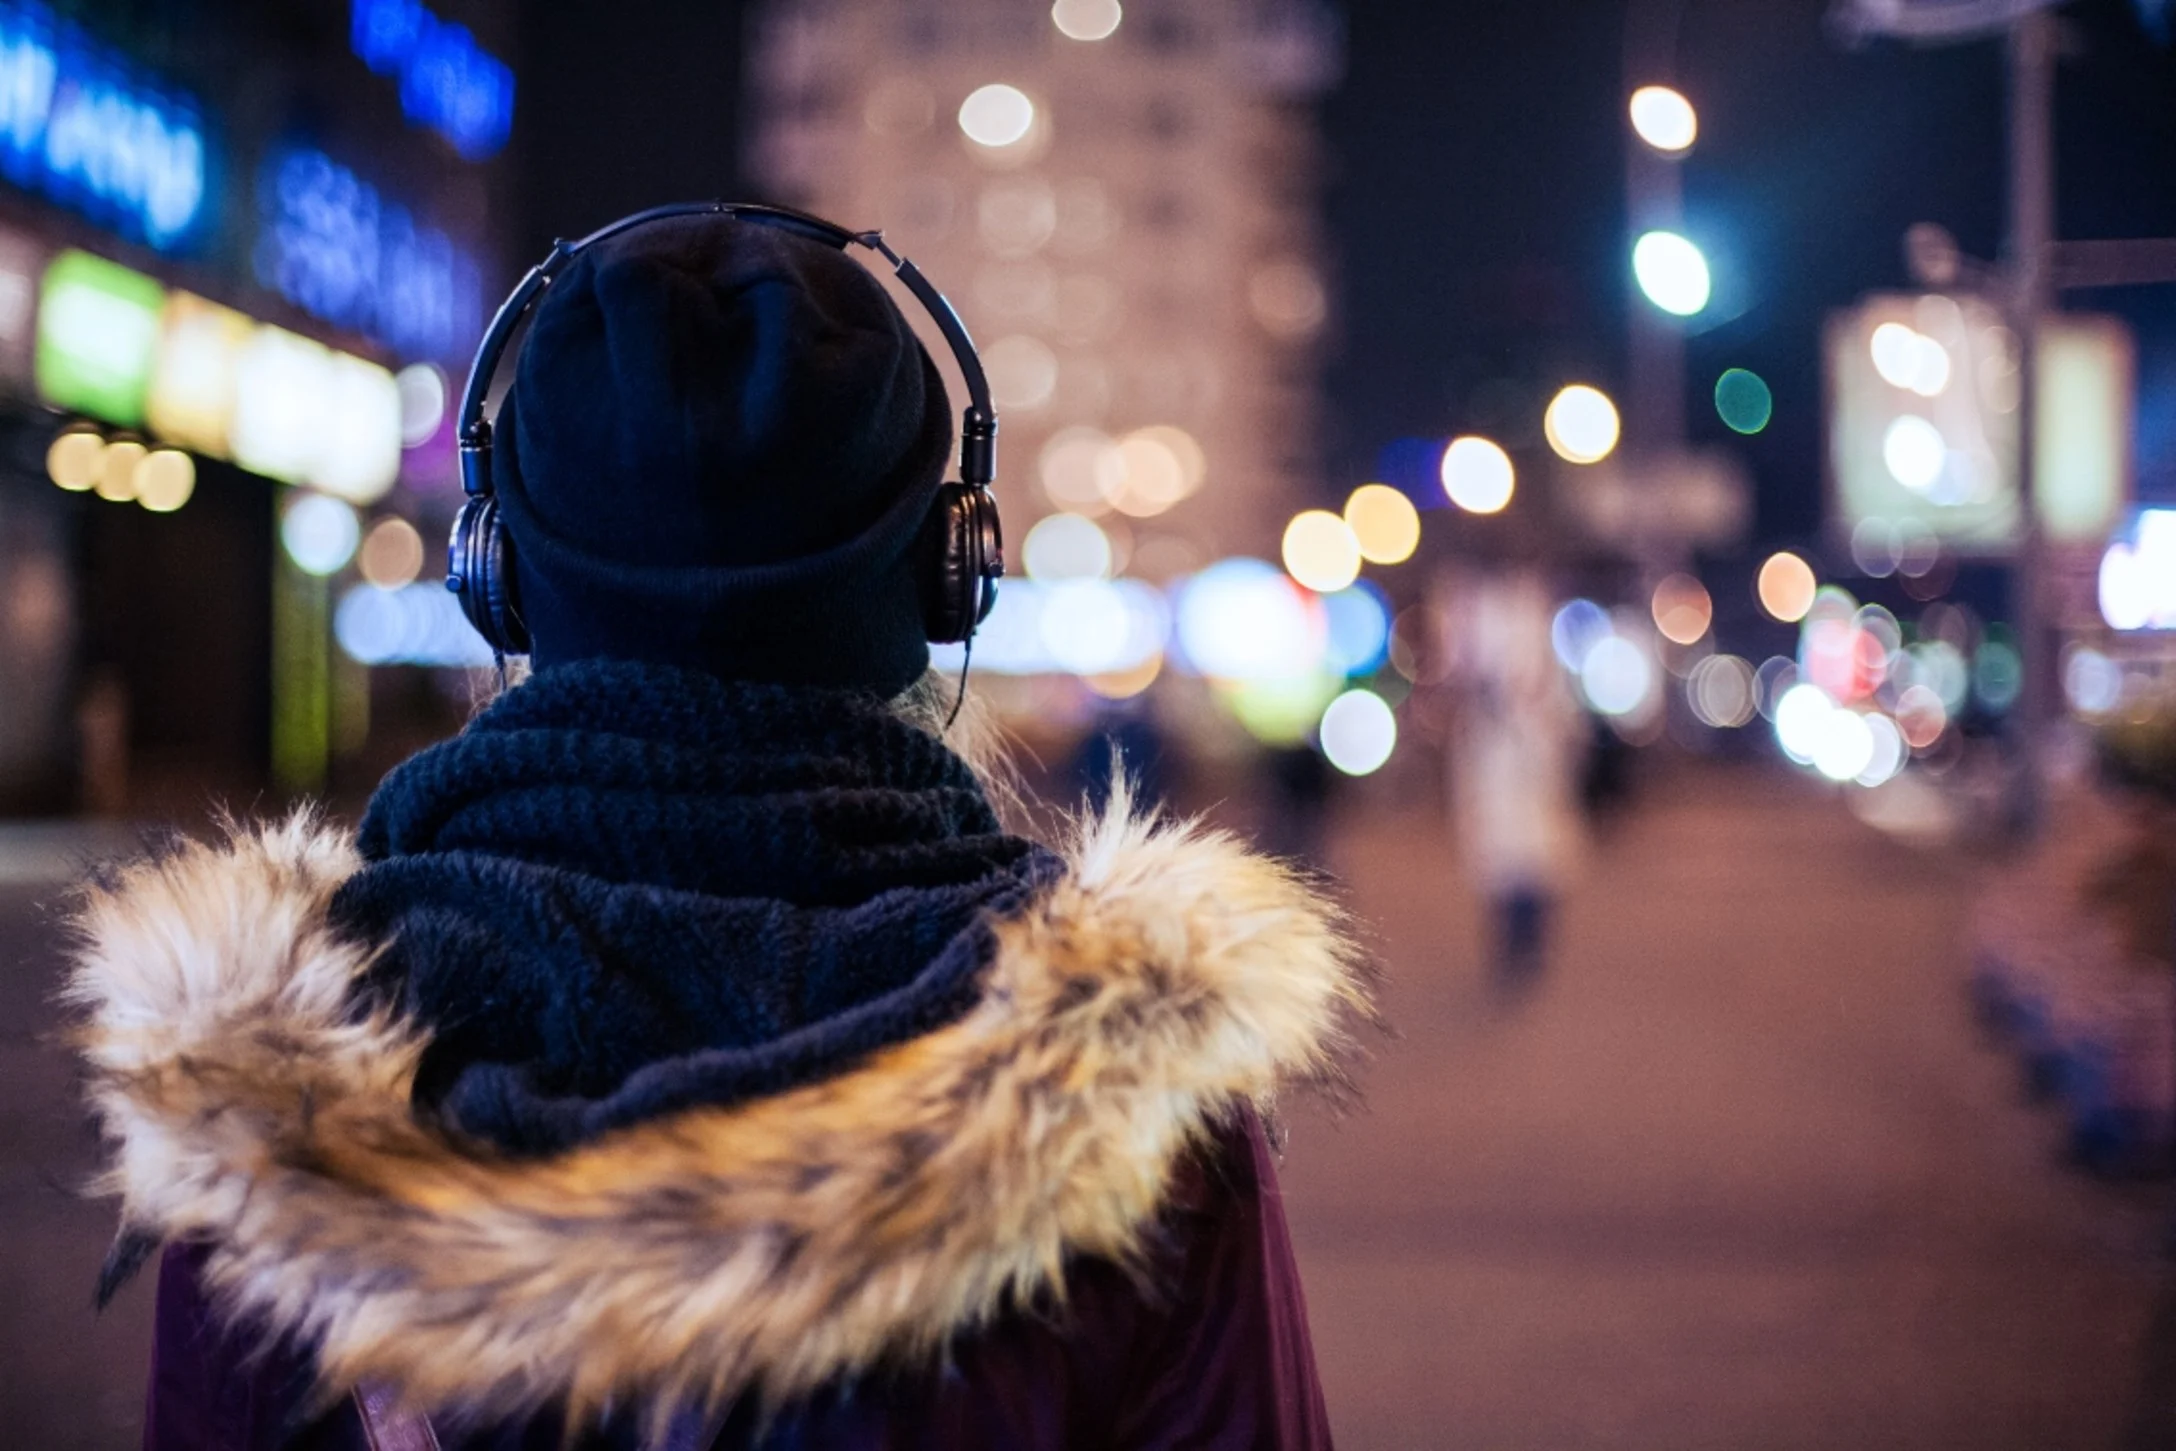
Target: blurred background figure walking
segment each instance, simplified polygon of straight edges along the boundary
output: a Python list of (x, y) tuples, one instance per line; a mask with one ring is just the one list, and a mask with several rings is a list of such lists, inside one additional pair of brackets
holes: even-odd
[(1453, 838), (1476, 890), (1485, 898), (1489, 964), (1498, 990), (1515, 994), (1532, 985), (1544, 967), (1551, 914), (1578, 856), (1583, 834), (1577, 807), (1578, 783), (1588, 740), (1584, 719), (1554, 664), (1550, 642), (1552, 599), (1543, 581), (1531, 569), (1454, 579), (1439, 592), (1452, 705), (1447, 776)]

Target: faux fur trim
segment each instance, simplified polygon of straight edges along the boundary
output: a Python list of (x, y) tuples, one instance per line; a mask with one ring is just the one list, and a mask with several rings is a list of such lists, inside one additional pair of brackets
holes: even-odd
[(755, 1393), (772, 1405), (874, 1364), (927, 1354), (1011, 1304), (1060, 1290), (1068, 1256), (1137, 1257), (1177, 1157), (1231, 1107), (1332, 1069), (1346, 1022), (1367, 1009), (1358, 961), (1333, 912), (1293, 873), (1217, 833), (1132, 819), (1122, 803), (1067, 842), (1068, 872), (1020, 914), (1003, 922), (978, 1005), (963, 1019), (820, 1084), (728, 1109), (690, 1110), (545, 1161), (507, 1162), (450, 1139), (409, 1111), (420, 1032), (386, 1015), (359, 1015), (351, 990), (370, 953), (327, 929), (327, 899), (357, 863), (348, 841), (303, 816), (133, 866), (86, 896), (71, 988), (94, 1106), (114, 1149), (100, 1188), (120, 1197), (124, 1233), (211, 1243), (210, 1282), (237, 1312), (315, 1346), (327, 1390), (382, 1381), (415, 1407), (512, 1416), (560, 1403), (580, 1422), (631, 1396), (669, 1407)]

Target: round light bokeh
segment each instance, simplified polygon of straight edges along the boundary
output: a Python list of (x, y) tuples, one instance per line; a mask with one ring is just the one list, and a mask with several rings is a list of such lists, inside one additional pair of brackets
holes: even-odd
[(1770, 616), (1784, 623), (1795, 623), (1803, 619), (1812, 606), (1818, 587), (1818, 580), (1811, 566), (1800, 556), (1788, 551), (1779, 551), (1764, 561), (1757, 578), (1756, 591), (1762, 607)]
[(1122, 10), (1119, 0), (1055, 0), (1051, 13), (1052, 21), (1062, 35), (1077, 41), (1101, 41), (1116, 32), (1122, 20)]
[(1393, 753), (1397, 739), (1396, 719), (1387, 701), (1370, 690), (1350, 690), (1336, 697), (1323, 712), (1318, 735), (1323, 754), (1337, 769), (1351, 776), (1367, 775), (1381, 768)]
[(1645, 704), (1654, 685), (1654, 669), (1647, 656), (1635, 643), (1613, 634), (1596, 641), (1587, 651), (1579, 671), (1581, 691), (1592, 708), (1605, 715), (1620, 717), (1633, 715)]
[(417, 528), (399, 516), (389, 516), (374, 523), (362, 540), (358, 554), (358, 570), (368, 583), (382, 589), (397, 589), (414, 582), (420, 574), (425, 562), (424, 544)]
[(1307, 510), (1292, 518), (1283, 535), (1281, 554), (1288, 573), (1301, 584), (1322, 595), (1349, 587), (1358, 576), (1363, 557), (1354, 530), (1338, 515), (1325, 510)]
[(1712, 621), (1712, 601), (1706, 588), (1694, 577), (1681, 573), (1668, 576), (1659, 582), (1651, 598), (1651, 613), (1657, 629), (1665, 638), (1678, 645), (1689, 646), (1695, 644), (1707, 634)]
[(1277, 568), (1259, 559), (1236, 557), (1219, 561), (1190, 578), (1179, 590), (1175, 633), (1187, 664), (1203, 676), (1236, 681), (1316, 677), (1325, 649), (1327, 632), (1323, 609)]
[(1634, 275), (1643, 294), (1661, 310), (1679, 316), (1692, 316), (1702, 311), (1710, 300), (1712, 284), (1708, 263), (1699, 248), (1686, 237), (1667, 231), (1651, 231), (1638, 238), (1633, 251)]
[(1565, 669), (1577, 673), (1581, 670), (1588, 653), (1597, 642), (1613, 633), (1613, 628), (1607, 613), (1599, 604), (1584, 598), (1574, 598), (1560, 607), (1552, 619), (1551, 630), (1552, 649)]
[(1049, 346), (1031, 335), (1017, 334), (997, 339), (982, 354), (993, 402), (1001, 409), (1032, 412), (1049, 402), (1058, 382), (1058, 360)]
[(445, 418), (448, 396), (446, 377), (436, 366), (427, 362), (410, 364), (394, 375), (399, 398), (401, 439), (404, 447), (413, 448), (431, 440)]
[(356, 552), (360, 539), (360, 524), (355, 510), (344, 501), (323, 494), (303, 492), (288, 505), (281, 519), (280, 536), (285, 551), (296, 567), (313, 576), (329, 576), (343, 569)]
[(1628, 111), (1633, 130), (1649, 145), (1665, 153), (1680, 153), (1691, 147), (1698, 136), (1697, 112), (1683, 94), (1667, 86), (1651, 85), (1637, 88), (1629, 98)]
[(1719, 376), (1713, 394), (1718, 416), (1732, 431), (1748, 435), (1757, 434), (1766, 428), (1772, 419), (1774, 410), (1773, 394), (1765, 380), (1751, 370), (1730, 367)]
[(1048, 516), (1029, 529), (1021, 545), (1022, 562), (1029, 578), (1044, 582), (1105, 578), (1112, 572), (1113, 554), (1110, 538), (1093, 520), (1077, 514), (1059, 513)]
[(136, 471), (150, 451), (138, 440), (123, 438), (109, 443), (101, 456), (93, 488), (99, 497), (110, 502), (128, 502), (136, 497)]
[(958, 113), (958, 123), (962, 132), (976, 144), (993, 149), (1014, 145), (1027, 137), (1035, 122), (1035, 105), (1024, 92), (1009, 84), (991, 83), (976, 89), (963, 102)]
[(93, 429), (74, 428), (60, 433), (48, 448), (46, 459), (49, 478), (60, 488), (74, 492), (89, 491), (100, 476), (102, 459), (107, 446), (104, 437)]
[(183, 507), (193, 495), (196, 481), (196, 468), (193, 458), (187, 452), (170, 448), (161, 448), (148, 452), (136, 468), (133, 493), (137, 503), (152, 513), (171, 513)]
[(1737, 729), (1753, 719), (1756, 713), (1757, 682), (1754, 669), (1749, 662), (1735, 655), (1715, 654), (1696, 662), (1687, 678), (1686, 689), (1688, 702), (1696, 717), (1709, 727)]
[(1354, 490), (1344, 508), (1344, 520), (1353, 533), (1362, 558), (1375, 564), (1394, 565), (1409, 559), (1417, 549), (1421, 536), (1421, 521), (1417, 508), (1402, 491), (1380, 483), (1367, 483)]
[(1551, 448), (1563, 459), (1576, 464), (1592, 464), (1608, 456), (1618, 444), (1621, 426), (1617, 408), (1603, 392), (1588, 385), (1576, 384), (1563, 388), (1549, 404), (1544, 417), (1544, 434)]
[(1885, 466), (1896, 481), (1917, 493), (1928, 493), (1941, 478), (1947, 459), (1947, 445), (1939, 429), (1927, 419), (1915, 414), (1904, 414), (1891, 421), (1883, 436), (1882, 453)]
[(1440, 475), (1450, 502), (1465, 511), (1478, 514), (1495, 514), (1508, 506), (1515, 489), (1515, 475), (1511, 459), (1501, 447), (1489, 439), (1476, 436), (1461, 436), (1450, 441), (1441, 460)]

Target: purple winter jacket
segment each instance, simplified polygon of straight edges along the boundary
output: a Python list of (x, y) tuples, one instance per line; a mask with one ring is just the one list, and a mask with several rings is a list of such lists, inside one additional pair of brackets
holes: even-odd
[(499, 1158), (418, 1117), (410, 1105), (419, 1031), (359, 1006), (354, 987), (372, 952), (327, 927), (325, 902), (356, 863), (348, 841), (300, 817), (127, 869), (88, 900), (73, 985), (92, 1098), (107, 1130), (125, 1230), (165, 1242), (145, 1443), (149, 1451), (346, 1451), (366, 1445), (350, 1390), (366, 1385), (428, 1415), (445, 1451), (637, 1451), (671, 1408), (732, 1407), (714, 1446), (740, 1448), (1318, 1448), (1331, 1444), (1285, 1218), (1255, 1102), (1329, 1070), (1345, 1020), (1365, 1007), (1352, 952), (1303, 881), (1218, 835), (1111, 819), (1084, 825), (1057, 880), (996, 930), (979, 1002), (963, 1018), (811, 1085), (726, 1108), (690, 1108), (541, 1160)]
[[(1104, 1261), (1072, 1266), (1062, 1312), (1014, 1312), (952, 1347), (948, 1367), (888, 1378), (853, 1395), (832, 1388), (785, 1412), (764, 1437), (744, 1414), (729, 1420), (713, 1447), (819, 1447), (850, 1451), (1050, 1451), (1079, 1447), (1200, 1448), (1204, 1451), (1325, 1451), (1332, 1443), (1309, 1340), (1305, 1309), (1268, 1147), (1258, 1120), (1250, 1112), (1184, 1165), (1171, 1197), (1149, 1275), (1137, 1278)], [(265, 1355), (249, 1335), (228, 1329), (204, 1292), (201, 1250), (174, 1247), (162, 1264), (144, 1451), (369, 1451), (352, 1398), (311, 1423), (302, 1414), (308, 1364), (294, 1353)], [(442, 1442), (447, 1451), (501, 1451), (561, 1445), (555, 1417)]]

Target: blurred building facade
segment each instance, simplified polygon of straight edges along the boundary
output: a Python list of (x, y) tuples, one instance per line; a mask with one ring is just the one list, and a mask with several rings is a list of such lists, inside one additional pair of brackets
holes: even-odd
[[(188, 795), (252, 796), (271, 781), (316, 785), (340, 734), (368, 715), (368, 677), (344, 678), (332, 612), (357, 577), (358, 544), (425, 562), (409, 541), (435, 537), (457, 494), (442, 395), (479, 334), (487, 294), (502, 278), (503, 162), (514, 100), (509, 0), (239, 0), (231, 5), (0, 1), (0, 812), (130, 807), (155, 780)], [(302, 501), (318, 535), (282, 528)]]
[(1235, 552), (1271, 556), (1292, 503), (1316, 492), (1318, 365), (1329, 301), (1318, 213), (1322, 160), (1312, 104), (1342, 63), (1335, 16), (1320, 4), (1265, 0), (993, 0), (768, 0), (751, 16), (747, 169), (767, 196), (858, 226), (878, 226), (950, 296), (979, 344), (1002, 416), (1000, 494), (1015, 543), (1038, 518), (1063, 510), (1100, 519), (1118, 570), (1158, 582)]

